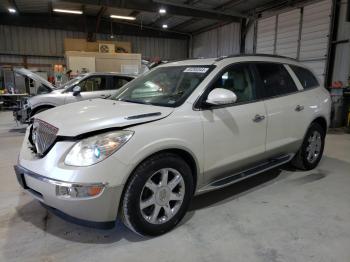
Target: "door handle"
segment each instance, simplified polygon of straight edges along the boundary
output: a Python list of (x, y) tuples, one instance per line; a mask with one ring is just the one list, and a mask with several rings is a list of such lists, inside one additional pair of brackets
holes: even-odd
[(257, 114), (256, 114), (254, 118), (253, 119), (254, 122), (259, 122), (265, 119), (265, 116)]
[(302, 105), (297, 105), (295, 109), (295, 111), (299, 112), (303, 110), (304, 108), (304, 106)]
[(101, 94), (101, 95), (99, 96), (103, 98), (107, 96), (105, 94)]

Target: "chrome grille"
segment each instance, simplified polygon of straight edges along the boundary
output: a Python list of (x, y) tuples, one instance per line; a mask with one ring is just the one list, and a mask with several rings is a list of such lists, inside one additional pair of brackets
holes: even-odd
[(32, 126), (30, 138), (35, 148), (36, 153), (40, 155), (42, 155), (46, 153), (46, 152), (52, 145), (54, 143), (57, 136), (58, 128), (55, 127), (41, 120), (37, 119), (35, 119)]

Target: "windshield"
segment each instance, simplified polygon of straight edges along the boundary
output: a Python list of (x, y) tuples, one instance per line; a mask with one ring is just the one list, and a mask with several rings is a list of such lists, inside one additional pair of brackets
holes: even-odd
[(182, 104), (198, 85), (200, 84), (213, 68), (215, 66), (209, 65), (207, 66), (179, 66), (163, 67), (157, 68), (137, 78), (125, 86), (113, 99), (121, 101), (136, 103), (156, 105), (159, 106), (176, 107)]

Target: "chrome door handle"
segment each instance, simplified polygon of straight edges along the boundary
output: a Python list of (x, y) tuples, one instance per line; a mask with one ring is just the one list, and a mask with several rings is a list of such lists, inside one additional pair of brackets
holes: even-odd
[(256, 116), (255, 114), (255, 117), (253, 119), (254, 122), (259, 122), (265, 119), (265, 116), (257, 114)]
[(295, 111), (299, 112), (303, 110), (304, 108), (304, 106), (302, 105), (297, 105), (295, 109)]

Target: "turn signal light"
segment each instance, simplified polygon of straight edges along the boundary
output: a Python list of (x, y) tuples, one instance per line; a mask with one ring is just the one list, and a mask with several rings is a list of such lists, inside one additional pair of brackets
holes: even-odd
[(70, 186), (63, 186), (57, 185), (56, 188), (56, 195), (58, 196), (70, 198), (79, 198), (94, 197), (100, 195), (103, 190), (104, 186), (95, 185), (91, 186), (74, 185)]

